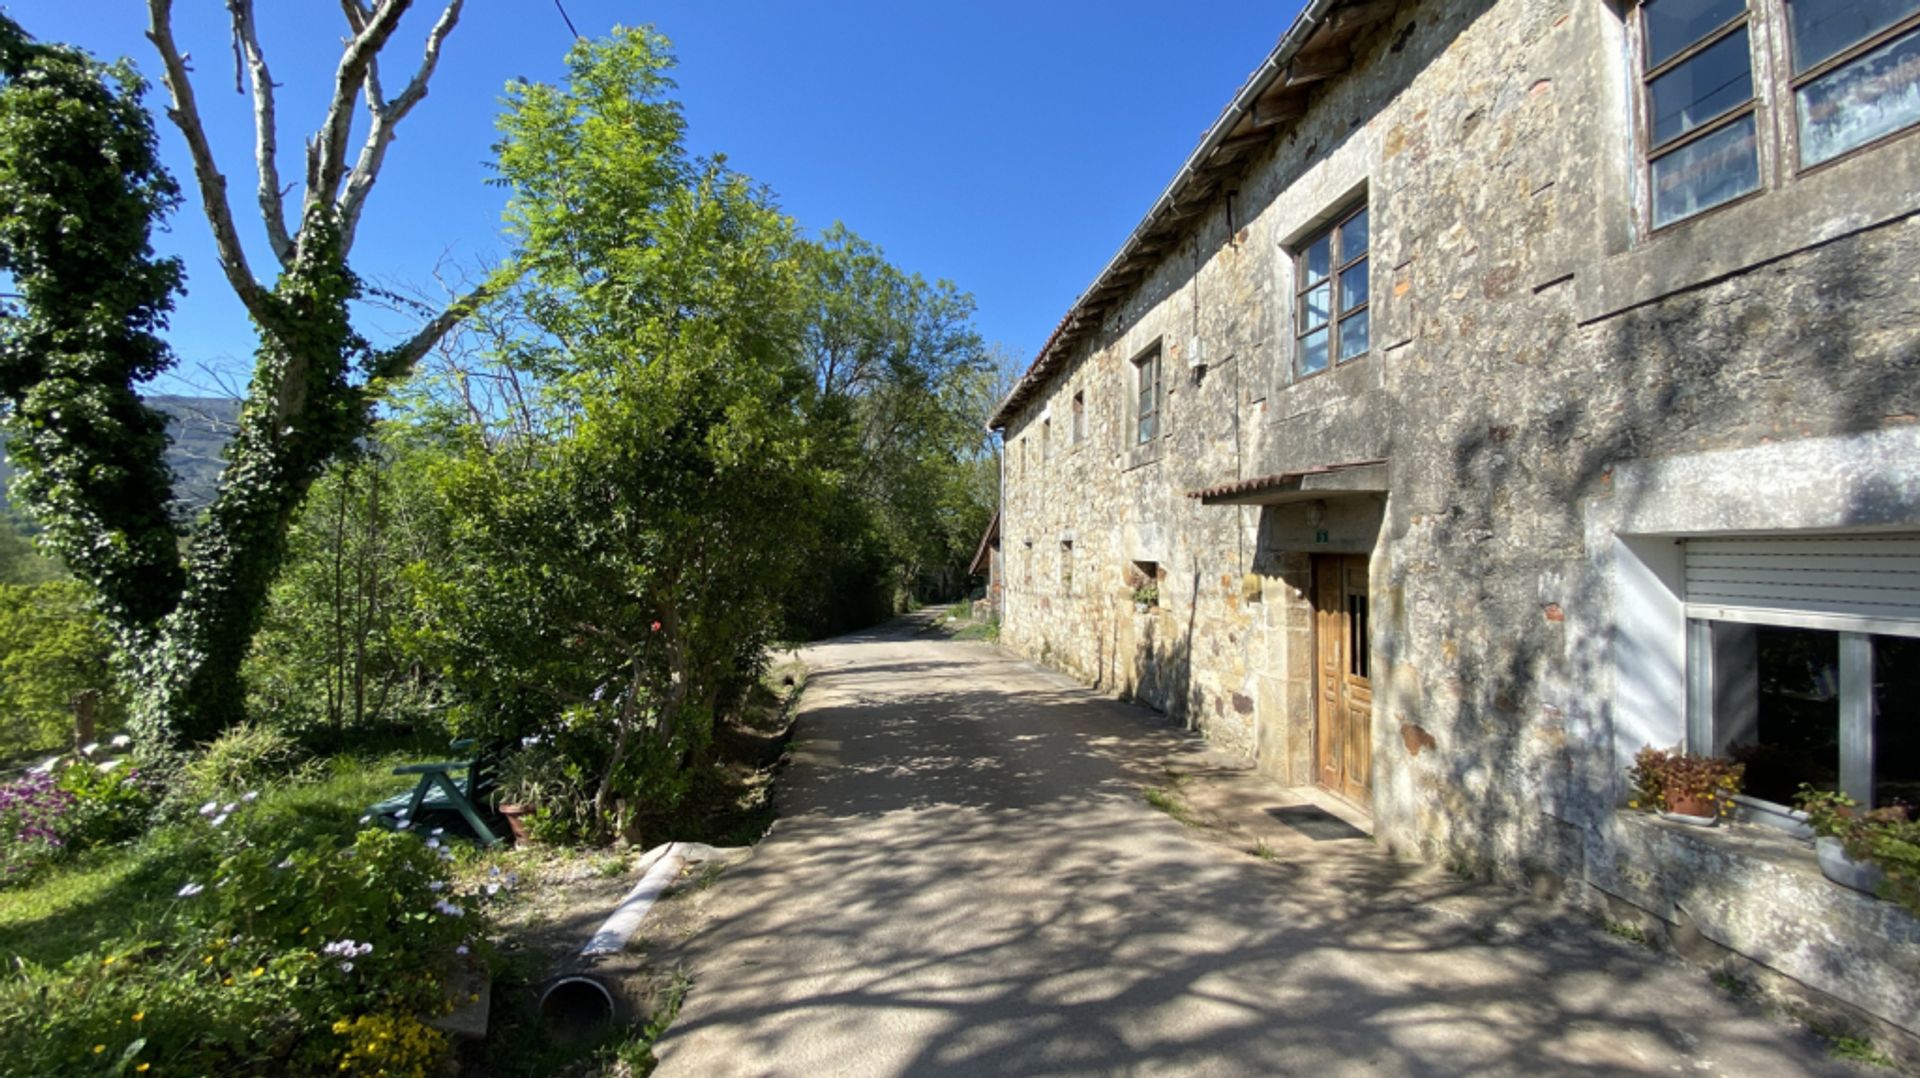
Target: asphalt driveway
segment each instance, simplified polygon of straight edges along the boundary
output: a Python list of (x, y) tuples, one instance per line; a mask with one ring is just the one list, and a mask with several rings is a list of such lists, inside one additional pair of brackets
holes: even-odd
[(665, 1078), (741, 1075), (1138, 1075), (1721, 1074), (1745, 1077), (1858, 1073), (1826, 1055), (1823, 1041), (1715, 988), (1703, 975), (1506, 891), (1393, 860), (1336, 828), (1268, 849), (1264, 859), (1206, 838), (1145, 803), (1141, 788), (1163, 782), (1165, 765), (1204, 758), (1204, 747), (1151, 712), (1101, 698), (984, 644), (946, 641), (917, 619), (813, 647), (792, 765), (781, 782), (781, 820), (748, 863), (726, 873), (709, 897), (711, 920), (683, 949), (694, 982), (677, 1022), (657, 1047)]

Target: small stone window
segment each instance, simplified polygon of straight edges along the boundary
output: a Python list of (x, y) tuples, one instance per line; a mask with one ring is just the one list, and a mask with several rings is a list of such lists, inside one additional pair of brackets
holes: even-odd
[(1160, 587), (1162, 574), (1158, 563), (1151, 561), (1131, 561), (1127, 575), (1127, 584), (1131, 591), (1133, 600), (1138, 606), (1150, 609), (1161, 605)]
[(1064, 539), (1061, 543), (1060, 558), (1060, 590), (1062, 595), (1071, 595), (1073, 583), (1073, 541)]
[(1368, 208), (1364, 203), (1340, 215), (1328, 228), (1309, 237), (1296, 253), (1296, 369), (1299, 377), (1307, 377), (1366, 354), (1370, 346), (1369, 230)]
[(1051, 422), (1050, 417), (1042, 420), (1040, 431), (1040, 457), (1043, 464), (1051, 458), (1051, 449), (1050, 438)]
[(1136, 444), (1149, 444), (1158, 434), (1162, 399), (1161, 386), (1161, 349), (1158, 343), (1135, 360), (1137, 393)]
[(1074, 392), (1072, 397), (1071, 408), (1071, 417), (1072, 421), (1071, 432), (1072, 441), (1075, 445), (1084, 440), (1086, 435), (1084, 390)]

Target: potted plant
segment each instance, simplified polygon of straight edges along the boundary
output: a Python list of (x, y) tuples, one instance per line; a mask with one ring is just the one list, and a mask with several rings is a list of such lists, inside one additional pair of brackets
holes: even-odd
[(1629, 806), (1657, 811), (1666, 818), (1701, 826), (1712, 826), (1721, 818), (1731, 816), (1735, 806), (1731, 796), (1739, 792), (1744, 765), (1732, 760), (1688, 752), (1682, 748), (1660, 749), (1648, 745), (1637, 754), (1630, 775), (1635, 790)]
[(1157, 583), (1149, 581), (1134, 588), (1132, 595), (1137, 613), (1147, 613), (1158, 603), (1159, 597)]
[(1896, 803), (1867, 811), (1845, 793), (1818, 789), (1802, 784), (1798, 802), (1815, 834), (1816, 857), (1826, 878), (1849, 888), (1895, 900), (1920, 915), (1920, 821), (1913, 820), (1910, 806)]
[(496, 808), (507, 821), (516, 845), (531, 841), (530, 821), (543, 806), (552, 802), (558, 795), (557, 761), (541, 745), (522, 746), (503, 761), (495, 793)]

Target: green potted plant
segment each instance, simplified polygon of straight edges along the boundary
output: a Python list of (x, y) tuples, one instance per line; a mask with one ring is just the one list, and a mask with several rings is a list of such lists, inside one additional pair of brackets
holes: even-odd
[(1731, 796), (1739, 792), (1745, 766), (1733, 760), (1688, 752), (1681, 747), (1663, 749), (1647, 746), (1636, 755), (1630, 774), (1634, 789), (1630, 807), (1658, 811), (1666, 818), (1701, 826), (1712, 826), (1720, 819), (1731, 816), (1735, 806)]
[(1157, 582), (1148, 581), (1135, 587), (1132, 594), (1137, 613), (1147, 613), (1158, 603), (1159, 597)]
[(1814, 832), (1816, 856), (1825, 877), (1846, 887), (1894, 900), (1920, 915), (1920, 822), (1912, 818), (1911, 806), (1899, 803), (1866, 810), (1846, 794), (1802, 784), (1798, 802)]
[(526, 843), (531, 839), (530, 820), (544, 807), (560, 797), (564, 778), (558, 759), (542, 745), (527, 745), (512, 753), (502, 762), (495, 794), (496, 808), (506, 820), (517, 845)]

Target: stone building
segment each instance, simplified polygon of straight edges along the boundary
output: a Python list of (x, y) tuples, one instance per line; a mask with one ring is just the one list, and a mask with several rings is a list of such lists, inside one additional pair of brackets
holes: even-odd
[[(1897, 905), (1829, 883), (1784, 810), (1800, 781), (1839, 787), (1866, 801), (1920, 800), (1920, 11), (1920, 0), (1311, 0), (1042, 349), (992, 421), (1003, 434), (1003, 644), (1183, 720), (1287, 784), (1322, 786), (1369, 816), (1381, 845), (1613, 912), (1645, 911), (1681, 939), (1809, 986), (1889, 1029), (1920, 1032), (1920, 923)], [(1680, 744), (1749, 761), (1741, 823), (1704, 830), (1628, 810), (1627, 766), (1639, 748)]]

